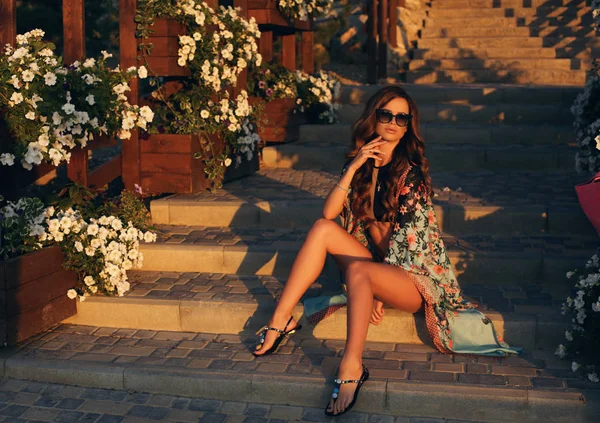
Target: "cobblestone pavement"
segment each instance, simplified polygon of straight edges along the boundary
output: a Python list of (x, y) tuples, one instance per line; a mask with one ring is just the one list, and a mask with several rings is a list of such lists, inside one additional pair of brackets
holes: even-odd
[[(334, 421), (324, 417), (322, 409), (293, 406), (210, 400), (206, 400), (165, 395), (156, 395), (126, 391), (84, 388), (55, 384), (32, 382), (14, 379), (0, 381), (0, 422), (40, 422), (135, 423), (147, 421), (163, 421), (217, 423), (256, 423), (263, 422), (276, 423), (290, 421)], [(391, 423), (476, 423), (471, 421), (408, 417), (400, 417), (354, 412), (336, 419), (336, 421)]]
[[(431, 174), (436, 194), (434, 201), (439, 204), (515, 206), (541, 205), (548, 206), (578, 206), (574, 185), (586, 181), (585, 177), (574, 172), (554, 171), (537, 172), (523, 171), (501, 172), (478, 171), (474, 172), (440, 172)], [(325, 198), (339, 177), (340, 169), (334, 169), (330, 172), (320, 170), (263, 169), (252, 176), (225, 184), (224, 189), (214, 193), (203, 193), (176, 197), (202, 201), (235, 201), (302, 200), (321, 199)]]
[[(139, 369), (184, 369), (188, 372), (219, 372), (244, 378), (254, 374), (266, 375), (270, 377), (308, 375), (332, 379), (343, 353), (344, 341), (297, 337), (289, 339), (277, 354), (256, 359), (250, 352), (258, 338), (253, 334), (238, 335), (122, 329), (90, 326), (61, 325), (26, 344), (14, 357), (89, 363)], [(506, 389), (565, 392), (571, 389), (600, 389), (599, 385), (580, 379), (570, 369), (570, 363), (541, 350), (531, 350), (518, 357), (506, 357), (498, 358), (440, 354), (432, 347), (424, 345), (367, 342), (363, 360), (373, 379), (403, 383), (428, 382), (449, 386), (494, 387)]]
[[(594, 233), (589, 236), (545, 235), (508, 236), (489, 234), (455, 236), (444, 234), (443, 239), (448, 251), (456, 251), (468, 253), (497, 252), (525, 253), (523, 252), (558, 254), (581, 254), (591, 256), (598, 246), (598, 238)], [(177, 244), (198, 244), (225, 246), (236, 245), (287, 247), (299, 248), (300, 244), (305, 238), (308, 231), (306, 228), (261, 228), (185, 226), (160, 226), (158, 232), (157, 243)]]
[[(171, 299), (175, 301), (197, 299), (195, 300), (239, 303), (262, 303), (276, 301), (281, 294), (285, 281), (272, 276), (242, 276), (230, 274), (159, 272), (147, 272), (138, 271), (129, 273), (132, 289), (125, 295), (135, 297)], [(569, 294), (569, 288), (562, 285), (544, 285), (538, 284), (520, 285), (507, 283), (494, 285), (486, 284), (465, 284), (463, 291), (468, 299), (478, 304), (478, 309), (485, 311), (528, 313), (558, 314), (561, 305)], [(306, 293), (305, 297), (312, 297), (331, 292), (331, 287), (340, 285), (321, 277)]]

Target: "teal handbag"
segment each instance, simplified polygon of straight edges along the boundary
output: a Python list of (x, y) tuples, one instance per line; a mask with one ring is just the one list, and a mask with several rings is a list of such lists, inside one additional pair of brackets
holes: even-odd
[(460, 309), (453, 313), (451, 312), (447, 314), (452, 314), (448, 319), (450, 334), (452, 341), (452, 350), (454, 353), (498, 356), (504, 356), (508, 354), (521, 354), (524, 349), (511, 347), (499, 339), (493, 324), (489, 318), (479, 311), (474, 309)]

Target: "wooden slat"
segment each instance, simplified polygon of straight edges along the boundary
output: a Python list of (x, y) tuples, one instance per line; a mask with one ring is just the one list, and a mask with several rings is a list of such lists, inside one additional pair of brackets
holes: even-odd
[(178, 23), (176, 20), (172, 19), (158, 18), (160, 19), (155, 19), (154, 25), (149, 28), (153, 31), (152, 37), (159, 37), (176, 36), (187, 32), (184, 26)]
[(151, 55), (147, 58), (147, 64), (150, 69), (158, 76), (190, 76), (190, 71), (188, 67), (182, 67), (177, 64), (177, 57), (155, 57)]
[(273, 57), (273, 31), (262, 31), (261, 36), (259, 40), (259, 52), (261, 55), (264, 62), (267, 63), (271, 61)]
[(41, 250), (26, 254), (0, 263), (4, 263), (4, 267), (5, 289), (12, 289), (40, 278), (47, 274), (56, 273), (62, 269), (63, 255), (59, 247), (48, 247)]
[(183, 154), (192, 154), (191, 143), (192, 135), (161, 134), (149, 135), (149, 138), (141, 141), (141, 151), (143, 154), (150, 153), (160, 153)]
[(69, 162), (67, 166), (67, 170), (68, 178), (72, 181), (85, 186), (88, 186), (88, 167), (89, 161), (87, 148), (75, 147), (71, 152), (71, 157)]
[(14, 45), (16, 37), (16, 0), (0, 0), (0, 45), (3, 46), (6, 44)]
[(288, 35), (282, 35), (282, 65), (292, 71), (296, 69), (296, 34), (292, 34)]
[(190, 154), (170, 154), (144, 153), (141, 157), (141, 173), (169, 173), (187, 175), (192, 174), (192, 169), (191, 160), (194, 160)]
[[(120, 65), (121, 69), (126, 69), (137, 64), (137, 41), (135, 37), (136, 25), (134, 21), (137, 4), (137, 0), (119, 0), (120, 26), (119, 25), (120, 51)], [(127, 190), (134, 190), (135, 184), (140, 184), (140, 162), (139, 139), (139, 133), (138, 129), (131, 131), (131, 138), (122, 145), (122, 179)], [(127, 94), (129, 103), (134, 105), (138, 104), (139, 92), (139, 82), (137, 78), (133, 78), (129, 85), (131, 89)]]
[(192, 179), (190, 175), (184, 175), (164, 173), (141, 173), (141, 185), (144, 192), (155, 193), (192, 193)]
[(9, 345), (13, 345), (26, 339), (36, 334), (44, 331), (77, 313), (77, 304), (76, 300), (71, 300), (65, 294), (40, 307), (25, 312), (11, 318), (7, 319), (7, 341)]
[(145, 40), (145, 44), (153, 44), (153, 48), (150, 56), (159, 57), (172, 56), (177, 57), (178, 55), (179, 43), (177, 38), (173, 37), (164, 37), (152, 36)]
[(77, 283), (77, 273), (67, 270), (61, 268), (58, 272), (46, 275), (40, 278), (5, 292), (7, 301), (6, 316), (11, 317), (32, 309), (39, 307), (49, 302), (58, 297), (66, 296), (68, 289), (75, 287)]
[(122, 156), (120, 154), (110, 159), (108, 162), (101, 164), (89, 173), (88, 183), (90, 188), (101, 188), (120, 176), (122, 171)]
[(301, 33), (301, 43), (302, 65), (302, 70), (310, 74), (314, 73), (314, 31), (305, 31)]

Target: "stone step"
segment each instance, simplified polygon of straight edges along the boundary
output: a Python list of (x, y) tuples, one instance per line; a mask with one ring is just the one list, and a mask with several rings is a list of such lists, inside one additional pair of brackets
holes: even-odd
[[(158, 243), (141, 245), (140, 249), (144, 255), (144, 269), (150, 271), (230, 273), (244, 275), (267, 275), (286, 278), (307, 233), (307, 229), (291, 229), (169, 226), (160, 228)], [(548, 284), (565, 284), (565, 274), (586, 262), (597, 246), (597, 235), (579, 237), (563, 236), (521, 236), (471, 235), (456, 237), (443, 234), (450, 260), (461, 284), (478, 283), (484, 280), (488, 283), (528, 283), (541, 280)], [(322, 275), (336, 279), (339, 273), (333, 258), (328, 258)]]
[[(397, 81), (396, 84), (401, 85), (413, 98), (419, 106), (426, 104), (451, 103), (480, 105), (487, 104), (495, 106), (499, 104), (512, 104), (516, 106), (527, 105), (547, 105), (556, 103), (563, 105), (570, 106), (582, 89), (578, 87), (555, 87), (551, 86), (545, 87), (521, 85), (517, 86), (502, 84), (467, 84), (463, 85), (449, 84), (423, 85), (407, 83)], [(339, 101), (343, 104), (355, 104), (364, 105), (383, 85), (374, 84), (359, 86), (342, 86)]]
[[(420, 132), (427, 146), (432, 146), (437, 144), (460, 145), (468, 144), (489, 145), (504, 145), (509, 139), (511, 144), (536, 145), (567, 145), (575, 139), (574, 131), (571, 125), (500, 124), (432, 123), (420, 124)], [(337, 143), (349, 147), (352, 129), (350, 124), (341, 124), (327, 125), (300, 125), (300, 143), (309, 142)], [(418, 72), (414, 71), (411, 75)]]
[(562, 26), (558, 27), (502, 27), (470, 26), (463, 26), (449, 27), (437, 25), (431, 27), (427, 27), (421, 30), (421, 39), (434, 38), (484, 37), (496, 37), (500, 38), (507, 37), (574, 37), (583, 38), (595, 36), (596, 30), (592, 25), (567, 27)]
[(591, 10), (588, 8), (559, 7), (550, 7), (543, 6), (535, 8), (530, 7), (512, 8), (480, 8), (476, 7), (468, 8), (431, 8), (427, 9), (427, 16), (434, 19), (445, 18), (460, 18), (464, 17), (477, 18), (500, 17), (515, 17), (560, 18), (568, 18), (591, 15)]
[[(439, 171), (477, 171), (481, 170), (496, 171), (525, 170), (570, 170), (574, 169), (575, 148), (564, 146), (525, 146), (517, 144), (505, 144), (500, 146), (490, 145), (449, 145), (438, 144), (427, 146), (427, 155), (432, 169)], [(262, 152), (263, 160), (261, 166), (273, 168), (314, 169), (323, 169), (328, 171), (341, 168), (345, 162), (345, 155), (349, 147), (337, 144), (323, 144), (317, 141), (312, 143), (277, 145), (264, 148)]]
[[(541, 234), (586, 235), (594, 232), (579, 205), (573, 186), (583, 178), (572, 172), (510, 172), (501, 174), (488, 171), (477, 172), (463, 170), (459, 172), (432, 172), (431, 177), (434, 184), (434, 201), (440, 229), (446, 233), (458, 236), (481, 233), (502, 235), (517, 234)], [(246, 228), (309, 228), (321, 217), (323, 202), (339, 177), (339, 170), (320, 171), (312, 170), (264, 170), (243, 180), (227, 183), (220, 192), (165, 197), (151, 202), (151, 210), (154, 224), (171, 225)], [(536, 193), (532, 194), (529, 187), (534, 185)]]
[[(236, 408), (241, 401), (253, 404), (246, 416), (269, 416), (285, 420), (324, 421), (323, 408), (331, 394), (332, 385), (340, 360), (343, 342), (292, 337), (277, 355), (255, 358), (249, 352), (256, 341), (255, 336), (184, 332), (120, 330), (108, 327), (61, 325), (18, 350), (9, 351), (2, 356), (2, 365), (4, 378), (84, 386), (81, 398), (91, 399), (85, 406), (104, 413), (108, 410), (122, 416), (131, 405), (119, 403), (131, 393), (130, 401), (144, 404), (144, 398), (162, 403), (172, 401), (172, 420), (198, 421), (198, 409), (205, 412), (200, 421), (223, 421), (225, 407)], [(556, 360), (551, 354), (541, 350), (528, 351), (523, 356), (501, 358), (442, 355), (426, 345), (367, 343), (364, 362), (369, 367), (371, 377), (362, 389), (356, 407), (342, 420), (358, 422), (404, 420), (402, 416), (420, 416), (428, 419), (409, 419), (414, 422), (435, 419), (476, 420), (480, 422), (522, 422), (577, 423), (594, 421), (600, 408), (597, 385), (578, 378), (568, 369), (569, 363)], [(154, 411), (154, 407), (139, 406), (127, 416), (144, 415)], [(6, 398), (32, 399), (27, 388), (24, 393), (7, 392)], [(46, 404), (60, 402), (62, 391), (55, 395), (44, 398)], [(3, 387), (15, 390), (19, 381), (9, 379)], [(39, 392), (40, 384), (32, 383), (30, 389)], [(261, 404), (274, 404), (270, 410), (261, 408)], [(79, 415), (71, 411), (69, 419)], [(123, 417), (113, 416), (116, 422)], [(298, 407), (312, 407), (304, 411)]]
[[(421, 124), (437, 123), (458, 124), (466, 123), (507, 124), (546, 124), (551, 123), (563, 125), (571, 125), (573, 121), (573, 116), (570, 110), (571, 105), (565, 104), (528, 105), (507, 103), (487, 104), (470, 104), (450, 103), (426, 104), (420, 105), (417, 101)], [(365, 106), (361, 104), (355, 105), (343, 105), (337, 112), (340, 123), (353, 124), (357, 121), (364, 110)]]
[(538, 85), (578, 86), (583, 87), (586, 80), (586, 71), (558, 70), (498, 70), (480, 69), (478, 70), (423, 70), (411, 71), (407, 73), (407, 81), (411, 83), (423, 84), (446, 83), (454, 82), (463, 84), (470, 83), (484, 83), (488, 82), (514, 84), (530, 84), (534, 82)]
[(424, 38), (417, 40), (418, 48), (458, 48), (465, 49), (488, 48), (504, 48), (509, 49), (527, 47), (535, 47), (539, 48), (544, 47), (584, 49), (587, 46), (596, 48), (600, 46), (600, 41), (599, 37), (591, 38), (565, 37), (550, 36), (540, 37), (521, 36), (511, 37), (504, 35), (493, 37), (484, 37), (478, 36), (476, 32), (475, 35), (462, 37)]
[(591, 0), (503, 0), (438, 0), (431, 2), (431, 9), (474, 8), (482, 8), (486, 9), (499, 8), (507, 8), (520, 9), (529, 8), (552, 7), (586, 8), (591, 4)]
[[(90, 297), (78, 305), (77, 314), (64, 322), (72, 324), (155, 331), (205, 332), (235, 335), (242, 333), (253, 333), (268, 321), (280, 296), (286, 281), (271, 276), (248, 277), (231, 274), (154, 272), (130, 272), (132, 288), (126, 297)], [(534, 284), (523, 287), (511, 284), (492, 286), (485, 284), (465, 285), (464, 295), (494, 322), (498, 334), (510, 344), (528, 349), (541, 348), (554, 349), (564, 338), (564, 332), (568, 327), (568, 321), (560, 315), (560, 307), (569, 294), (569, 288)], [(370, 328), (367, 341), (431, 345), (422, 313), (413, 314), (387, 307), (385, 317), (381, 324)], [(344, 340), (346, 336), (346, 309), (342, 308), (315, 326), (307, 322), (302, 301), (294, 309), (295, 318), (309, 331), (309, 338), (321, 340)], [(303, 299), (343, 292), (339, 280), (320, 279), (313, 284)]]
[[(472, 49), (452, 48), (439, 47), (428, 49), (412, 49), (413, 59), (423, 60), (432, 59), (561, 59), (588, 59), (593, 57), (592, 50), (587, 48), (572, 48), (528, 47), (510, 49), (502, 48), (480, 48)], [(594, 53), (598, 53), (595, 48)]]
[(435, 18), (430, 17), (424, 20), (424, 28), (462, 28), (469, 25), (475, 25), (480, 28), (489, 27), (507, 28), (514, 27), (542, 28), (551, 27), (575, 27), (592, 26), (593, 22), (593, 18), (591, 13), (578, 16), (557, 16), (553, 17), (545, 16), (507, 17), (463, 16)]
[(484, 70), (512, 72), (539, 70), (546, 70), (577, 71), (586, 70), (587, 66), (579, 59), (543, 59), (531, 58), (497, 59), (469, 58), (461, 58), (457, 59), (445, 59), (411, 60), (409, 63), (409, 71), (450, 70)]

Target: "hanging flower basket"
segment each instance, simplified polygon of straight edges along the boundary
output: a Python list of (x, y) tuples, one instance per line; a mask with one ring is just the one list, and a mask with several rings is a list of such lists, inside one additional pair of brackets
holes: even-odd
[(13, 345), (43, 331), (76, 314), (76, 302), (68, 298), (66, 294), (67, 290), (77, 284), (77, 276), (75, 272), (63, 269), (63, 254), (58, 246), (46, 248), (11, 259), (0, 262), (0, 289), (2, 298), (0, 320), (0, 345)]

